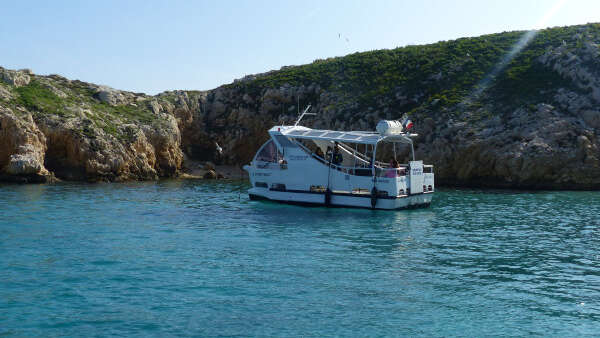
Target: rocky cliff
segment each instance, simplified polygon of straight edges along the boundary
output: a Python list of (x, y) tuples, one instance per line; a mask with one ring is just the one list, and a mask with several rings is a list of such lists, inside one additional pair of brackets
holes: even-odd
[[(178, 175), (184, 168), (184, 154), (191, 159), (237, 164), (248, 162), (267, 137), (266, 130), (276, 123), (290, 123), (295, 119), (298, 106), (312, 104), (316, 117), (306, 119), (304, 125), (319, 128), (373, 130), (378, 120), (399, 118), (404, 112), (409, 113), (420, 135), (416, 143), (418, 156), (435, 165), (437, 182), (449, 185), (531, 188), (600, 189), (600, 47), (600, 24), (589, 24), (532, 32), (511, 32), (417, 46), (353, 54), (250, 76), (209, 91), (171, 91), (154, 96), (125, 92), (55, 76), (37, 76), (28, 71), (0, 70), (0, 167), (2, 178), (38, 182), (56, 177), (64, 179), (107, 180), (153, 179)], [(223, 154), (217, 154), (215, 140), (224, 149)]]
[(0, 68), (0, 116), (0, 178), (6, 181), (29, 182), (44, 182), (56, 179), (97, 181), (148, 180), (177, 175), (182, 166), (181, 136), (176, 119), (172, 114), (152, 111), (153, 98), (145, 95), (118, 91), (105, 87), (66, 79), (56, 75), (38, 76), (27, 70), (15, 71)]

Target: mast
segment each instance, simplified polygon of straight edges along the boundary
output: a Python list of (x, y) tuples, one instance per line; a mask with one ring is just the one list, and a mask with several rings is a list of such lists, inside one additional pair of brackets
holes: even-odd
[[(297, 126), (301, 120), (305, 115), (316, 115), (316, 113), (308, 113), (311, 107), (310, 103), (305, 109), (301, 115), (300, 114), (297, 120), (294, 125), (295, 126)], [(299, 110), (299, 107), (298, 108)]]

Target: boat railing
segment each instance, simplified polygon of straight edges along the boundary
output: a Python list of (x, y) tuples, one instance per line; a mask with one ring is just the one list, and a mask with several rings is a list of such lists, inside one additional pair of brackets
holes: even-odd
[(327, 160), (324, 158), (318, 155), (314, 152), (309, 149), (303, 144), (294, 140), (294, 143), (302, 149), (308, 154), (315, 159), (320, 162), (324, 164), (327, 164)]
[[(392, 178), (397, 177), (406, 176), (408, 172), (408, 166), (401, 166), (397, 168), (385, 168), (377, 166), (375, 168), (375, 177), (383, 177)], [(341, 166), (332, 163), (331, 168), (342, 172), (350, 175), (361, 176), (372, 176), (373, 174), (371, 168), (372, 167)]]
[[(305, 145), (300, 142), (293, 142), (297, 145), (313, 158), (326, 165), (331, 165), (332, 169), (337, 170), (350, 175), (361, 176), (372, 176), (372, 172), (369, 159), (367, 161), (365, 156), (344, 144), (341, 143), (337, 145), (345, 152), (350, 155), (353, 155), (359, 162), (352, 166), (344, 166), (330, 162), (325, 158), (321, 157), (309, 149)], [(375, 161), (375, 173), (376, 177), (385, 177), (389, 178), (406, 176), (408, 172), (408, 164), (401, 164), (396, 168), (391, 168), (389, 163), (385, 163), (380, 161)], [(426, 167), (433, 167), (431, 166), (423, 166)]]
[(400, 167), (392, 168), (382, 168), (376, 167), (376, 176), (379, 177), (393, 178), (398, 177), (406, 176), (408, 172), (408, 167), (406, 166), (398, 166)]
[(338, 146), (347, 153), (354, 156), (355, 158), (364, 163), (370, 163), (370, 158), (369, 158), (363, 154), (345, 144), (339, 142)]
[(332, 163), (331, 164), (331, 168), (338, 171), (351, 175), (360, 176), (372, 176), (371, 169), (372, 168), (364, 167), (346, 166), (342, 166)]

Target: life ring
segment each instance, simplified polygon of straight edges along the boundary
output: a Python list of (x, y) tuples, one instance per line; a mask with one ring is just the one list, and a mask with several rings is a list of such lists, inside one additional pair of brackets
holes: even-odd
[(378, 192), (376, 187), (373, 187), (371, 191), (371, 207), (374, 209), (377, 203), (377, 194)]

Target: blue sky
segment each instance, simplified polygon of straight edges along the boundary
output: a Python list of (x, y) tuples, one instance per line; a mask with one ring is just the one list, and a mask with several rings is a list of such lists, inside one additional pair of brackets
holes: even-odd
[(596, 0), (535, 0), (437, 1), (433, 0), (393, 1), (376, 0), (368, 1), (245, 1), (175, 1), (132, 0), (114, 1), (24, 1), (3, 1), (0, 25), (0, 66), (12, 69), (29, 68), (38, 74), (59, 74), (69, 78), (106, 85), (120, 89), (151, 94), (174, 89), (211, 89), (245, 75), (278, 69), (282, 66), (310, 63), (315, 59), (346, 55), (353, 52), (429, 43), (463, 37), (506, 31), (600, 22), (600, 1)]

